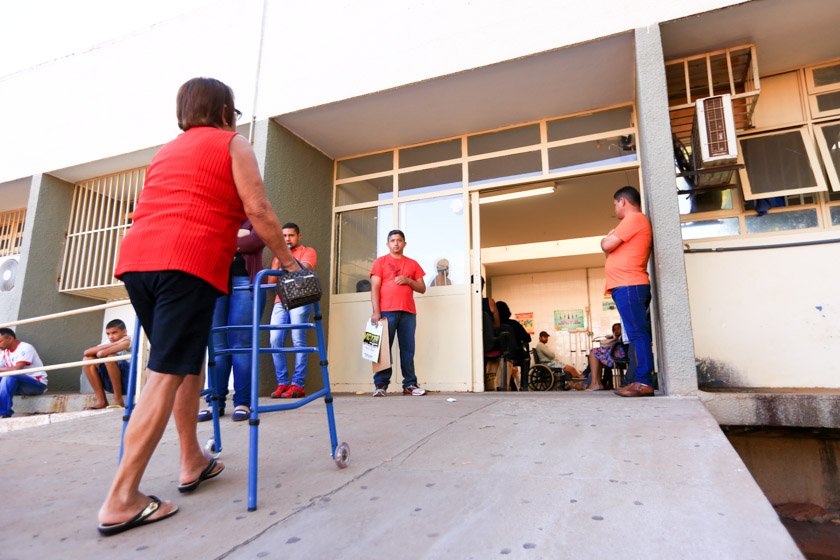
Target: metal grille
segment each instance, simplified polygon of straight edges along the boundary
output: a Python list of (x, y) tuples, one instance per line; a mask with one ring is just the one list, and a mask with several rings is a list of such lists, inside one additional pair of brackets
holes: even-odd
[(26, 214), (26, 208), (19, 209), (0, 212), (0, 257), (4, 257), (14, 255), (19, 255), (22, 241)]
[(106, 176), (94, 178), (75, 185), (71, 212), (60, 280), (59, 291), (105, 300), (126, 298), (126, 294), (122, 283), (113, 276), (120, 243), (132, 221), (132, 214), (144, 182), (147, 166)]
[(760, 92), (760, 83), (755, 45), (743, 45), (734, 47), (674, 60), (666, 61), (666, 74), (671, 125), (672, 132), (683, 145), (690, 145), (696, 110), (694, 104), (697, 99), (729, 93), (732, 100), (735, 131), (742, 131), (752, 127), (752, 117)]
[(723, 98), (719, 96), (710, 98), (704, 100), (703, 103), (706, 121), (706, 132), (709, 155), (714, 156), (727, 155), (729, 152), (729, 141), (727, 137), (726, 125), (724, 113)]

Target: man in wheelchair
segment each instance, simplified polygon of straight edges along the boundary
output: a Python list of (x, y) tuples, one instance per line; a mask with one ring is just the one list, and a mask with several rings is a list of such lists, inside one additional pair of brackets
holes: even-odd
[(573, 388), (571, 383), (584, 380), (582, 374), (573, 366), (559, 361), (555, 353), (548, 347), (547, 343), (550, 335), (545, 331), (540, 331), (539, 336), (539, 341), (533, 351), (535, 363), (529, 372), (529, 387), (534, 390), (543, 391), (549, 390), (555, 385), (555, 380), (559, 380), (561, 389)]

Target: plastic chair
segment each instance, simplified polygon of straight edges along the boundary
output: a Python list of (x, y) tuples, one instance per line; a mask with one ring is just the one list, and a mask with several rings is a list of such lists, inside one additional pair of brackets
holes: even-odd
[[(515, 347), (515, 338), (509, 327), (503, 325), (498, 329), (494, 329), (492, 323), (492, 318), (488, 313), (483, 313), (483, 332), (484, 354), (485, 387), (491, 380), (491, 385), (495, 385), (495, 389), (498, 391), (506, 390), (508, 381), (507, 374), (507, 363), (509, 358)], [(490, 361), (501, 360), (500, 375), (496, 376), (489, 376), (487, 373), (487, 366)]]

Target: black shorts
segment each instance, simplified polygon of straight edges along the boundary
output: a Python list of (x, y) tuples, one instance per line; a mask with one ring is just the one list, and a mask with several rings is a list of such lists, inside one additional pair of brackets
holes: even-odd
[(148, 368), (159, 373), (182, 375), (200, 373), (204, 360), (216, 299), (222, 294), (209, 283), (193, 275), (181, 271), (168, 270), (148, 272), (125, 272), (122, 277), (132, 304), (151, 346)]

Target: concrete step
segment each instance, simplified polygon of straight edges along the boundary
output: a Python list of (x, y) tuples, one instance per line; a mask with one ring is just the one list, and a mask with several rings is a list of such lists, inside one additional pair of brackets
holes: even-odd
[(73, 412), (47, 413), (39, 413), (22, 415), (17, 413), (13, 417), (5, 419), (0, 419), (0, 433), (6, 433), (19, 430), (38, 427), (61, 422), (65, 422), (95, 415), (118, 412), (112, 409), (108, 410), (85, 410)]
[(37, 414), (50, 414), (83, 411), (95, 403), (95, 395), (89, 394), (52, 392), (48, 390), (45, 394), (36, 396), (18, 396), (14, 397), (13, 405), (15, 416)]

